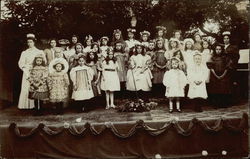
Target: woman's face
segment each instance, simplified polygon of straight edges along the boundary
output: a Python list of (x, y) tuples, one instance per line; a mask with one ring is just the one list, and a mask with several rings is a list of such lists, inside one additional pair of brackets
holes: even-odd
[(76, 45), (76, 53), (81, 53), (82, 51), (82, 46), (80, 45)]
[(85, 59), (81, 57), (81, 58), (78, 59), (78, 63), (81, 67), (82, 66), (85, 64)]
[(203, 41), (203, 46), (202, 44), (203, 48), (203, 49), (207, 49), (209, 45), (207, 41)]
[(176, 41), (172, 41), (171, 40), (170, 45), (172, 48), (176, 48), (177, 46), (177, 42)]
[(40, 66), (42, 64), (43, 60), (42, 58), (36, 58), (36, 62), (35, 60), (36, 64), (36, 65)]
[(115, 35), (115, 39), (118, 40), (120, 40), (121, 36), (119, 33), (116, 33)]
[(142, 47), (140, 46), (139, 45), (136, 49), (138, 54), (142, 53)]
[(57, 64), (55, 67), (55, 68), (57, 72), (61, 72), (62, 68), (62, 65), (61, 64)]
[(128, 37), (129, 39), (133, 39), (134, 37), (134, 33), (130, 32), (128, 32)]
[(186, 47), (187, 49), (191, 49), (192, 47), (192, 43), (188, 41), (187, 43), (186, 41)]
[(218, 55), (222, 53), (222, 47), (220, 46), (216, 46), (215, 51), (217, 55)]
[(33, 40), (32, 39), (28, 39), (27, 42), (28, 47), (30, 48), (34, 47), (35, 44)]
[(163, 37), (164, 33), (164, 31), (163, 30), (159, 30), (157, 33), (158, 33), (158, 37)]
[(94, 59), (95, 57), (94, 53), (92, 52), (91, 51), (89, 55), (90, 59)]
[(78, 41), (77, 37), (72, 37), (72, 40), (71, 40), (73, 44), (76, 44)]
[(163, 48), (163, 41), (159, 40), (161, 41), (157, 41), (157, 47), (159, 48)]
[(86, 44), (87, 46), (91, 46), (92, 43), (90, 39), (88, 39), (87, 41), (86, 39)]
[(142, 36), (142, 41), (146, 42), (147, 40), (148, 42), (148, 36), (144, 34)]
[(194, 56), (194, 61), (197, 65), (201, 65), (202, 59), (202, 57), (198, 55)]
[(180, 40), (181, 36), (181, 33), (180, 32), (176, 32), (175, 31), (174, 36), (176, 39)]

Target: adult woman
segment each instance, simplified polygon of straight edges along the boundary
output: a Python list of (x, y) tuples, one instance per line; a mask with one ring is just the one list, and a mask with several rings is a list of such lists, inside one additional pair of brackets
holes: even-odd
[(43, 58), (46, 59), (44, 54), (42, 50), (40, 50), (35, 47), (35, 43), (36, 39), (34, 34), (27, 34), (27, 41), (28, 49), (22, 52), (19, 60), (18, 63), (19, 68), (23, 71), (22, 84), (21, 89), (18, 106), (19, 109), (30, 109), (34, 108), (34, 100), (32, 100), (28, 99), (29, 90), (30, 84), (28, 80), (27, 80), (29, 76), (30, 72), (31, 67), (32, 69), (32, 64), (34, 60), (37, 55), (41, 54), (45, 57)]

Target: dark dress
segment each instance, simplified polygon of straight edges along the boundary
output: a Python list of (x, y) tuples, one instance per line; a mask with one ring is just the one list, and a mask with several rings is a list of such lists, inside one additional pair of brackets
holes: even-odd
[(163, 83), (163, 81), (164, 73), (165, 73), (167, 69), (166, 67), (164, 68), (160, 68), (156, 65), (158, 65), (162, 67), (167, 65), (167, 60), (165, 56), (165, 51), (163, 50), (159, 50), (155, 52), (155, 56), (153, 60), (154, 62), (154, 67), (152, 71), (153, 77), (153, 83), (155, 84), (159, 84)]
[[(215, 55), (211, 58), (211, 62), (209, 62), (207, 63), (208, 67), (210, 70), (210, 81), (208, 89), (208, 92), (211, 94), (231, 94), (231, 88), (232, 90), (231, 83), (231, 76), (232, 62), (230, 58), (224, 54), (220, 54), (222, 55)], [(213, 68), (217, 76), (221, 76), (224, 72), (226, 70), (228, 71), (226, 75), (221, 79), (219, 79), (216, 77), (214, 75), (211, 71)]]

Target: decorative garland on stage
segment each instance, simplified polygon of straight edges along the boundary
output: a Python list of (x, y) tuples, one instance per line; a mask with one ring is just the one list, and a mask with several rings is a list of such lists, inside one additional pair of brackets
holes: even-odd
[(128, 138), (132, 136), (140, 130), (145, 131), (152, 136), (157, 136), (167, 131), (171, 128), (175, 129), (177, 133), (183, 136), (190, 136), (195, 127), (199, 125), (206, 131), (210, 133), (216, 133), (220, 131), (224, 128), (232, 132), (239, 133), (244, 132), (242, 133), (247, 133), (248, 123), (248, 114), (244, 113), (240, 122), (237, 127), (232, 125), (228, 120), (220, 119), (215, 121), (215, 123), (213, 126), (209, 126), (206, 122), (199, 120), (195, 118), (191, 120), (186, 130), (181, 127), (178, 121), (173, 120), (164, 124), (161, 128), (157, 129), (153, 128), (149, 126), (142, 120), (138, 120), (127, 133), (122, 133), (118, 131), (115, 125), (111, 122), (107, 122), (103, 125), (98, 126), (98, 131), (96, 126), (91, 125), (90, 123), (86, 123), (82, 126), (73, 125), (67, 124), (63, 127), (57, 128), (50, 128), (42, 123), (41, 123), (26, 134), (21, 133), (16, 123), (11, 123), (9, 127), (10, 131), (13, 132), (17, 136), (23, 138), (29, 137), (39, 132), (42, 132), (46, 134), (51, 136), (58, 135), (64, 131), (68, 130), (71, 135), (78, 136), (84, 136), (88, 132), (94, 135), (99, 135), (103, 133), (107, 128), (116, 136), (120, 138)]

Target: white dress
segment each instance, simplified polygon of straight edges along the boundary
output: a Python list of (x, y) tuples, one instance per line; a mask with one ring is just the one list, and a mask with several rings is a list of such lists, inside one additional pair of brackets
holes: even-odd
[(90, 99), (94, 97), (93, 89), (92, 88), (91, 81), (92, 81), (94, 76), (94, 72), (91, 67), (85, 65), (83, 66), (77, 66), (73, 68), (72, 69), (70, 72), (70, 77), (73, 83), (73, 85), (75, 85), (77, 86), (77, 90), (73, 90), (72, 97), (72, 99), (77, 100), (85, 100)]
[(184, 91), (184, 89), (187, 83), (187, 78), (183, 71), (178, 69), (172, 69), (170, 70), (165, 72), (163, 79), (163, 83), (166, 87), (166, 91), (165, 96), (168, 97), (183, 97), (185, 96)]
[[(204, 65), (198, 66), (197, 65), (192, 68), (194, 69), (189, 69), (187, 73), (189, 84), (188, 96), (190, 99), (197, 98), (202, 98), (206, 99), (207, 97), (206, 82), (209, 70), (208, 72), (208, 70)], [(199, 85), (197, 85), (193, 82), (195, 81), (200, 81), (203, 82)]]
[(101, 85), (101, 89), (104, 91), (120, 91), (120, 82), (118, 74), (118, 67), (119, 67), (117, 62), (115, 63), (111, 60), (110, 60), (108, 65), (105, 60), (104, 62), (103, 60), (102, 66), (102, 70)]
[(153, 76), (150, 69), (148, 67), (151, 61), (151, 57), (148, 55), (142, 56), (144, 55), (139, 54), (137, 55), (132, 55), (130, 58), (130, 64), (133, 69), (129, 69), (127, 73), (127, 82), (126, 84), (127, 90), (134, 91), (140, 91), (138, 90), (146, 91), (150, 91), (152, 87), (152, 80)]
[(28, 99), (28, 97), (30, 85), (29, 81), (27, 80), (30, 74), (30, 71), (32, 67), (33, 62), (36, 56), (40, 54), (44, 55), (44, 59), (46, 60), (46, 59), (45, 55), (43, 51), (36, 48), (30, 48), (22, 52), (19, 60), (18, 63), (19, 68), (23, 71), (22, 82), (21, 90), (18, 104), (18, 108), (21, 109), (30, 109), (34, 108), (34, 100), (32, 100)]
[[(212, 53), (213, 55), (212, 50), (206, 49), (204, 49), (202, 53), (202, 63), (208, 70), (207, 63), (207, 62), (211, 61), (212, 55)], [(206, 81), (206, 83), (209, 83), (210, 79), (210, 71), (206, 72), (208, 73)]]
[(65, 50), (63, 53), (69, 63), (69, 61), (70, 57), (76, 54), (76, 53), (75, 49), (68, 49), (70, 50)]

